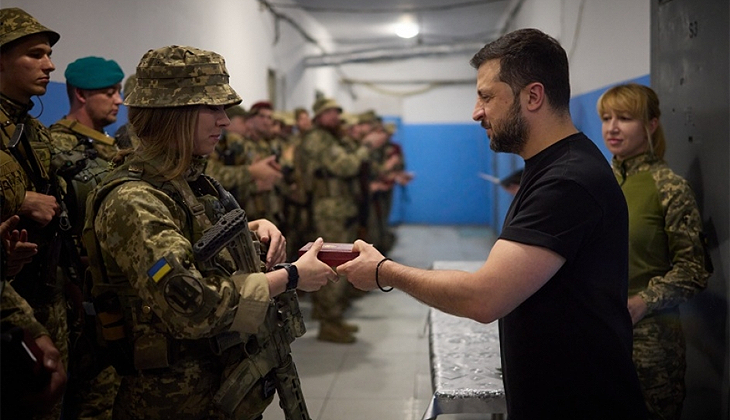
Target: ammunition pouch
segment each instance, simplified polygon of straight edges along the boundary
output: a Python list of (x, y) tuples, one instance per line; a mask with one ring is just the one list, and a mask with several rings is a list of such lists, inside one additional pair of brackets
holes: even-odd
[(55, 155), (52, 162), (52, 167), (60, 177), (65, 178), (67, 191), (63, 199), (66, 205), (72, 234), (80, 237), (84, 223), (86, 210), (86, 199), (91, 192), (102, 180), (109, 171), (109, 165), (99, 157), (95, 149), (88, 149), (83, 152), (74, 150), (64, 151)]

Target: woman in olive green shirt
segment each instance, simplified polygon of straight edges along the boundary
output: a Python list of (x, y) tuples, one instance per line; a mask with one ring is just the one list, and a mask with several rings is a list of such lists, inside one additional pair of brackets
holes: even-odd
[(660, 122), (659, 99), (651, 88), (636, 84), (627, 84), (612, 87), (599, 98), (597, 109), (601, 119), (604, 142), (613, 155), (612, 164), (614, 173), (625, 195), (629, 212), (629, 296), (627, 304), (634, 326), (634, 342), (633, 357), (651, 419), (680, 419), (685, 394), (684, 375), (686, 367), (684, 338), (679, 315), (679, 305), (706, 287), (710, 272), (705, 268), (709, 265), (702, 239), (702, 222), (693, 193), (687, 181), (673, 172), (663, 159), (666, 142)]

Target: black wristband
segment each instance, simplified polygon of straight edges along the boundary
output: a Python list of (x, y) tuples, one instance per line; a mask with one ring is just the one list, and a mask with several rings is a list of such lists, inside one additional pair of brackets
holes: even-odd
[(379, 261), (376, 267), (375, 274), (375, 280), (376, 284), (381, 291), (385, 292), (389, 292), (393, 290), (393, 287), (391, 286), (387, 289), (383, 288), (379, 283), (379, 270), (382, 264), (386, 261), (393, 261), (389, 258), (386, 257)]

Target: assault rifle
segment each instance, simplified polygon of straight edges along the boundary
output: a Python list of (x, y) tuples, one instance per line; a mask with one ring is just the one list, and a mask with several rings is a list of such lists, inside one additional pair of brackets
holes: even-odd
[[(220, 352), (237, 344), (244, 346), (247, 355), (223, 382), (213, 399), (217, 406), (230, 415), (234, 415), (236, 410), (259, 380), (263, 379), (266, 387), (266, 378), (273, 378), (274, 382), (286, 420), (310, 420), (296, 368), (292, 359), (290, 344), (298, 337), (304, 334), (305, 330), (295, 291), (288, 291), (272, 299), (268, 308), (264, 324), (256, 335), (251, 335), (245, 342), (238, 333), (221, 334), (217, 339)], [(226, 248), (233, 258), (237, 269), (236, 273), (250, 273), (261, 272), (261, 265), (244, 210), (237, 208), (228, 212), (193, 245), (193, 252), (197, 263), (204, 267), (212, 263), (213, 257)]]

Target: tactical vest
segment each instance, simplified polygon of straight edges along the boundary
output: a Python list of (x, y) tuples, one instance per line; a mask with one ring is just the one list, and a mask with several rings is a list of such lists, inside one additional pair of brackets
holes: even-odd
[[(22, 120), (24, 131), (21, 137), (12, 139), (20, 128), (20, 123), (16, 124), (10, 117), (4, 107), (0, 105), (0, 149), (15, 159), (21, 168), (21, 172), (15, 172), (20, 178), (12, 181), (22, 183), (23, 190), (7, 197), (17, 201), (18, 209), (24, 198), (25, 192), (32, 191), (44, 194), (55, 194), (55, 177), (50, 176), (48, 171), (51, 155), (50, 144), (41, 139), (43, 127), (38, 121), (26, 115)], [(16, 275), (13, 284), (15, 289), (38, 311), (54, 300), (59, 299), (62, 286), (59, 282), (56, 273), (61, 247), (56, 225), (58, 218), (42, 229), (35, 221), (22, 217), (17, 229), (28, 229), (29, 241), (38, 244), (39, 251), (32, 263), (26, 265), (21, 272)], [(14, 146), (10, 144), (12, 140), (19, 140)], [(12, 182), (8, 178), (2, 182)], [(3, 189), (11, 186), (4, 184)], [(20, 187), (19, 183), (14, 187)]]
[[(234, 418), (250, 417), (251, 410), (259, 412), (248, 404), (253, 400), (262, 402), (264, 408), (272, 398), (271, 394), (260, 396), (265, 377), (276, 377), (281, 401), (287, 401), (285, 411), (305, 413), (295, 418), (308, 418), (301, 391), (294, 392), (288, 388), (299, 390), (298, 377), (291, 361), (289, 343), (304, 333), (303, 321), (294, 290), (271, 299), (265, 322), (256, 334), (247, 335), (236, 332), (224, 332), (210, 339), (188, 340), (176, 339), (168, 335), (159, 318), (141, 300), (126, 278), (111, 278), (105, 270), (100, 247), (94, 229), (94, 217), (88, 217), (83, 232), (91, 263), (89, 271), (94, 280), (95, 305), (104, 336), (118, 372), (123, 375), (151, 369), (164, 368), (175, 363), (177, 357), (211, 358), (218, 357), (227, 365), (233, 362), (213, 400), (219, 408)], [(92, 194), (87, 203), (87, 214), (96, 215), (104, 199), (111, 191), (125, 182), (141, 180), (166, 193), (185, 214), (185, 233), (192, 243), (196, 243), (211, 225), (209, 216), (216, 220), (228, 207), (226, 203), (236, 202), (226, 191), (218, 189), (217, 182), (202, 175), (191, 189), (196, 192), (194, 198), (175, 185), (183, 180), (162, 181), (145, 175), (150, 173), (144, 164), (128, 163), (115, 170)], [(221, 261), (214, 270), (221, 270), (218, 274), (230, 275), (233, 268)], [(195, 263), (204, 276), (212, 274), (209, 265)], [(280, 388), (281, 378), (286, 378), (286, 389)], [(141, 335), (132, 336), (132, 331), (144, 331)], [(248, 255), (256, 261), (260, 261), (259, 255)], [(177, 209), (169, 209), (175, 214), (180, 214)]]

